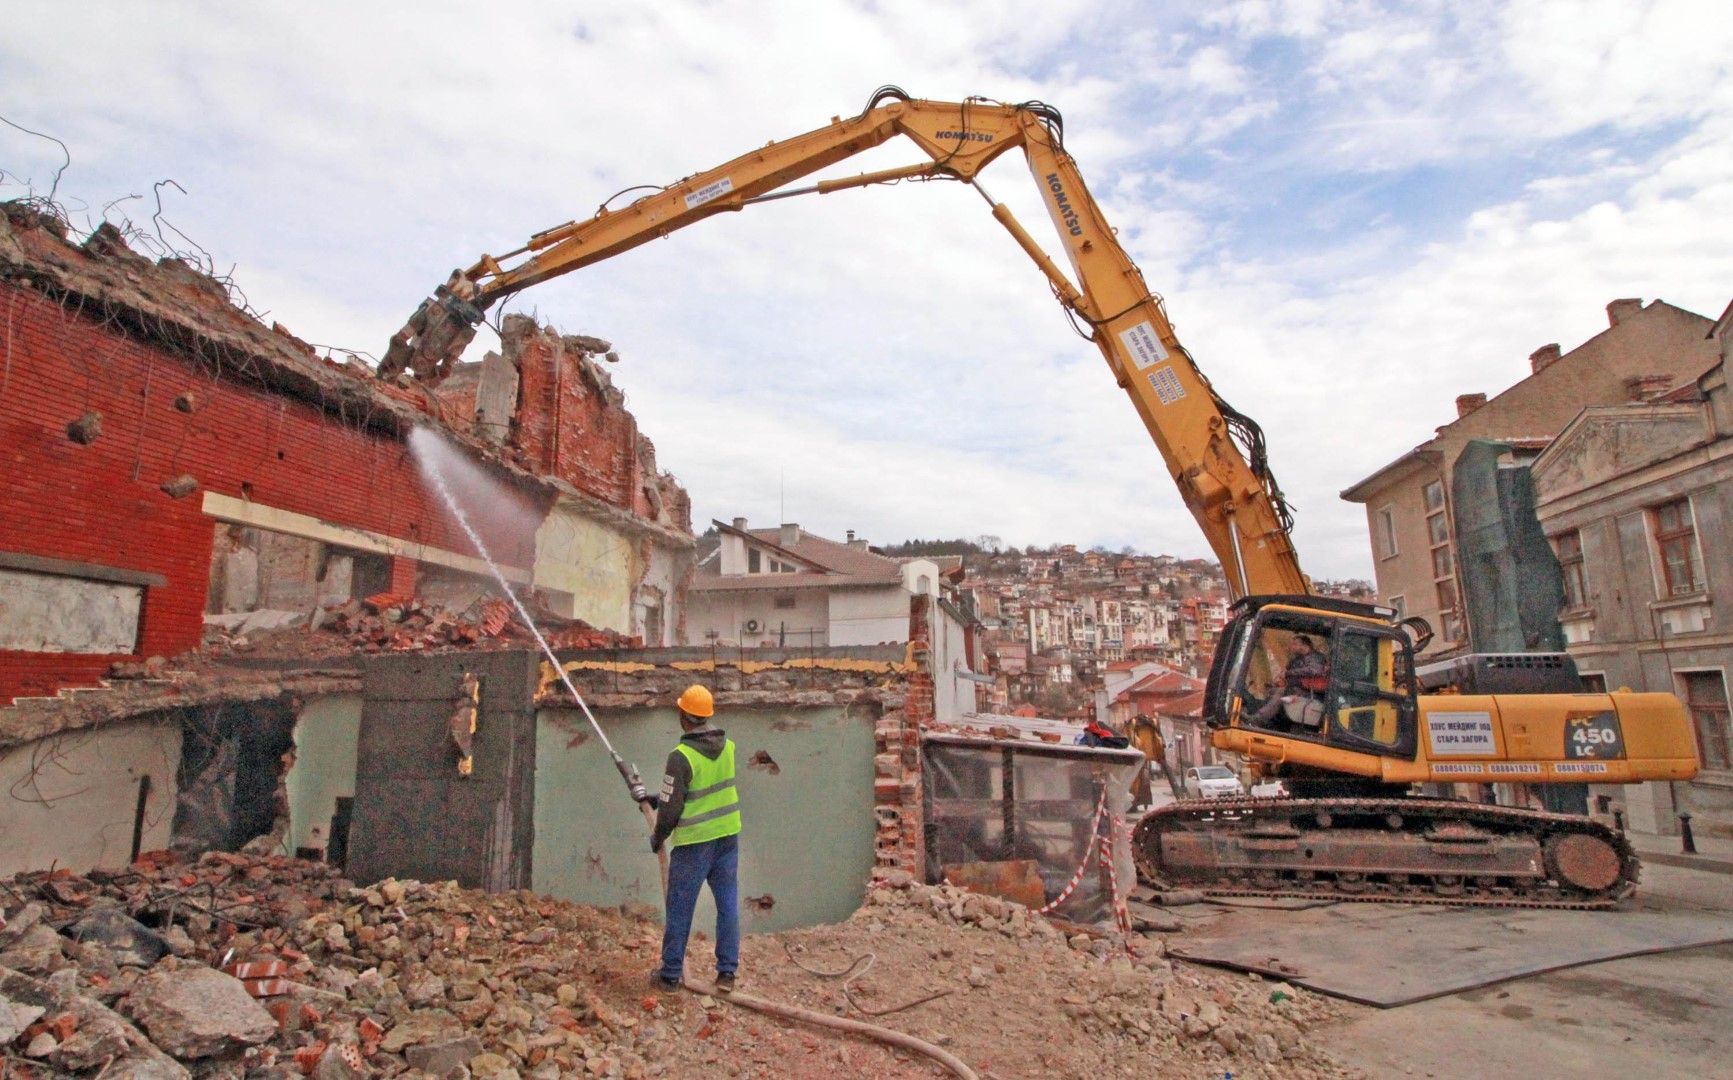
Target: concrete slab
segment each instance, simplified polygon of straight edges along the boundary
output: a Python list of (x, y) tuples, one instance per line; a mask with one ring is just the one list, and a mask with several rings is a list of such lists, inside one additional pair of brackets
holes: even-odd
[[(1353, 1009), (1327, 1036), (1333, 1057), (1372, 1076), (1421, 1076), (1444, 1080), (1483, 1080), (1487, 1077), (1623, 1076), (1690, 1077), (1724, 1075), (1733, 1051), (1733, 945), (1724, 944), (1613, 960), (1465, 991), (1396, 1009)], [(1649, 862), (1632, 912), (1603, 914), (1716, 918), (1733, 928), (1733, 889), (1722, 874)], [(1212, 933), (1232, 933), (1230, 921), (1250, 919), (1253, 913), (1235, 911), (1208, 929)], [(1398, 952), (1381, 960), (1384, 965), (1411, 965), (1413, 958)], [(1319, 918), (1321, 913), (1307, 912), (1293, 918)]]
[(1277, 976), (1319, 992), (1385, 1009), (1549, 971), (1620, 958), (1733, 941), (1733, 919), (1695, 904), (1674, 904), (1626, 911), (1592, 912), (1343, 904), (1326, 910), (1268, 912), (1252, 924), (1246, 912), (1205, 931), (1213, 935), (1169, 944), (1170, 956)]
[(1725, 1074), (1733, 1053), (1733, 998), (1726, 992), (1733, 969), (1733, 945), (1716, 946), (1618, 960), (1466, 992), (1400, 1009), (1368, 1010), (1330, 1033), (1329, 1048), (1337, 1059), (1374, 1077), (1431, 1077), (1440, 1080), (1484, 1080), (1489, 1077), (1708, 1077)]

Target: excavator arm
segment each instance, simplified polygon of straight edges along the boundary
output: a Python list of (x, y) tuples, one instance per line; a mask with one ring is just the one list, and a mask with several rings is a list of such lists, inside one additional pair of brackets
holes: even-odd
[[(1291, 517), (1267, 464), (1260, 428), (1220, 399), (1175, 335), (1160, 298), (1150, 291), (1064, 148), (1059, 112), (1041, 103), (1007, 104), (973, 98), (957, 103), (916, 100), (889, 86), (877, 92), (861, 115), (761, 148), (649, 194), (620, 209), (600, 208), (594, 216), (534, 234), (525, 245), (500, 257), (485, 255), (466, 270), (455, 271), (394, 338), (379, 371), (384, 378), (407, 370), (424, 379), (440, 378), (456, 362), (490, 305), (522, 289), (608, 258), (708, 217), (774, 199), (905, 180), (952, 180), (972, 184), (990, 204), (992, 213), (1041, 271), (1080, 331), (1099, 347), (1114, 378), (1131, 399), (1225, 572), (1234, 595), (1310, 593), (1290, 540)], [(1004, 204), (992, 201), (976, 178), (987, 164), (1021, 147), (1056, 228), (1075, 280), (1068, 277)], [(898, 137), (911, 140), (929, 161), (782, 190), (792, 182)]]

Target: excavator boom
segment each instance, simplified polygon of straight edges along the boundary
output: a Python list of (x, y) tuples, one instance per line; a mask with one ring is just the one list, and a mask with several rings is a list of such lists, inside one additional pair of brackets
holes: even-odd
[[(407, 370), (426, 380), (450, 370), (490, 305), (517, 291), (605, 259), (714, 215), (779, 198), (903, 180), (954, 180), (976, 186), (981, 170), (1008, 151), (1021, 148), (1055, 224), (1074, 282), (1004, 205), (987, 198), (992, 214), (1036, 265), (1080, 330), (1099, 347), (1115, 380), (1127, 392), (1238, 596), (1253, 593), (1307, 594), (1310, 590), (1290, 541), (1291, 514), (1265, 460), (1262, 431), (1219, 397), (1177, 338), (1159, 297), (1151, 293), (1065, 149), (1059, 112), (1041, 103), (1005, 104), (974, 98), (958, 103), (913, 100), (892, 87), (877, 92), (862, 113), (782, 142), (774, 142), (629, 203), (537, 233), (515, 252), (483, 258), (452, 276), (393, 339), (379, 372), (386, 378)], [(787, 184), (900, 136), (914, 143), (928, 159), (916, 165), (816, 183), (800, 191), (782, 191)]]

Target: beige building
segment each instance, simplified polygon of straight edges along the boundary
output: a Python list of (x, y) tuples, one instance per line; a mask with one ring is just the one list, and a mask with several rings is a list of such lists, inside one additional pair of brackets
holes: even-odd
[(1733, 670), (1733, 503), (1733, 396), (1726, 379), (1733, 304), (1716, 324), (1715, 346), (1722, 357), (1711, 368), (1652, 402), (1592, 406), (1582, 410), (1533, 465), (1538, 517), (1561, 562), (1565, 608), (1559, 613), (1570, 651), (1590, 688), (1672, 692), (1691, 712), (1702, 771), (1693, 783), (1644, 784), (1630, 789), (1596, 789), (1598, 795), (1624, 803), (1632, 827), (1648, 832), (1675, 833), (1678, 813), (1690, 812), (1699, 832), (1733, 837), (1733, 728), (1729, 708), (1729, 682)]
[(1609, 328), (1568, 352), (1551, 343), (1530, 354), (1531, 375), (1493, 397), (1474, 392), (1457, 397), (1457, 419), (1438, 428), (1434, 436), (1341, 493), (1343, 499), (1366, 506), (1376, 577), (1377, 599), (1409, 616), (1425, 617), (1437, 634), (1423, 654), (1431, 660), (1466, 652), (1470, 633), (1465, 617), (1452, 502), (1452, 469), (1470, 440), (1504, 441), (1526, 460), (1544, 448), (1584, 407), (1649, 400), (1699, 375), (1716, 360), (1716, 344), (1708, 338), (1712, 320), (1658, 300), (1619, 299), (1607, 304)]

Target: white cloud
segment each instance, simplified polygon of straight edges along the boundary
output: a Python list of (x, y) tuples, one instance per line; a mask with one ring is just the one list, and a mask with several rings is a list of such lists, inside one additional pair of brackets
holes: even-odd
[[(1733, 213), (1733, 89), (1724, 19), (1702, 17), (1688, 4), (1612, 5), (1575, 18), (1573, 4), (1379, 6), (1358, 0), (1163, 7), (1070, 2), (690, 3), (647, 5), (420, 6), (414, 19), (362, 5), (80, 7), (13, 25), (0, 45), (0, 114), (54, 132), (73, 148), (68, 193), (95, 205), (172, 175), (190, 194), (170, 197), (168, 217), (236, 272), (252, 300), (305, 338), (374, 351), (450, 268), (577, 216), (629, 184), (664, 183), (858, 110), (873, 87), (890, 80), (923, 97), (1043, 98), (1065, 109), (1068, 146), (1206, 372), (1230, 402), (1265, 422), (1277, 471), (1302, 514), (1298, 544), (1317, 576), (1369, 573), (1363, 517), (1334, 494), (1430, 434), (1457, 393), (1508, 386), (1537, 344), (1588, 338), (1611, 297), (1642, 294), (1717, 313), (1733, 288), (1733, 267), (1715, 226)], [(724, 216), (524, 294), (511, 305), (613, 340), (626, 359), (615, 374), (661, 458), (692, 490), (699, 516), (775, 518), (785, 484), (790, 515), (825, 533), (853, 528), (876, 539), (993, 532), (1015, 542), (1066, 540), (1197, 554), (1204, 548), (1141, 424), (1090, 344), (1075, 337), (1024, 256), (961, 185), (905, 185), (776, 203)], [(1403, 170), (1493, 162), (1510, 177), (1447, 221), (1389, 181)], [(990, 168), (983, 184), (1044, 241), (1046, 210), (1018, 159)], [(52, 148), (0, 129), (0, 169), (40, 179), (59, 158)], [(914, 149), (891, 145), (836, 167), (838, 174), (915, 161)], [(1258, 227), (1273, 213), (1319, 243), (1274, 245)]]
[(1231, 94), (1242, 90), (1246, 83), (1246, 73), (1242, 67), (1231, 59), (1229, 53), (1220, 46), (1207, 46), (1194, 53), (1188, 65), (1188, 74), (1193, 85), (1208, 92), (1219, 94)]

